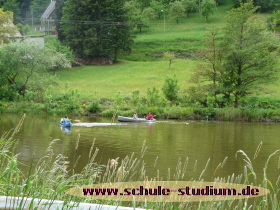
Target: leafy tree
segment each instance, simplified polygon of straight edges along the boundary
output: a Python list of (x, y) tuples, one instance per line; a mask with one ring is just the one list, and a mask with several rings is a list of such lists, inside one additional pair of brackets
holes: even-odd
[(39, 22), (42, 15), (47, 8), (51, 1), (49, 0), (32, 0), (31, 5), (31, 11), (33, 11), (34, 19), (35, 17), (36, 22)]
[(146, 8), (150, 6), (151, 0), (133, 0), (137, 2), (142, 12), (145, 8)]
[[(258, 11), (263, 12), (268, 12), (280, 9), (280, 4), (279, 0), (254, 0), (254, 5), (258, 7)], [(242, 3), (244, 3), (248, 1), (246, 0), (233, 0), (235, 8), (236, 7), (240, 7)]]
[(197, 84), (197, 86), (201, 86), (204, 90), (206, 92), (210, 93), (214, 98), (214, 104), (218, 105), (217, 104), (217, 96), (220, 92), (220, 90), (223, 80), (223, 69), (222, 65), (223, 57), (223, 52), (220, 46), (221, 37), (219, 35), (219, 29), (215, 28), (211, 28), (209, 32), (205, 39), (203, 39), (204, 46), (208, 47), (200, 53), (199, 56), (201, 63), (196, 70), (191, 80)]
[(3, 7), (4, 11), (9, 11), (13, 12), (15, 22), (19, 22), (20, 16), (20, 5), (18, 1), (16, 0), (11, 0), (7, 1), (3, 4), (2, 9)]
[(46, 38), (45, 39), (45, 47), (49, 49), (51, 49), (55, 51), (65, 55), (65, 56), (69, 62), (73, 62), (74, 61), (73, 52), (70, 48), (62, 43), (55, 37), (48, 37)]
[(172, 52), (165, 52), (163, 56), (163, 60), (168, 60), (169, 62), (169, 68), (170, 68), (172, 63), (175, 59), (175, 54)]
[(179, 23), (179, 18), (180, 18), (184, 17), (185, 9), (182, 3), (183, 2), (177, 1), (170, 3), (169, 6), (169, 16), (171, 20), (176, 20), (177, 24)]
[(156, 0), (152, 0), (150, 5), (151, 7), (155, 12), (158, 16), (159, 20), (161, 16), (162, 15), (165, 8), (162, 2)]
[(178, 79), (177, 81), (176, 76), (175, 74), (173, 78), (169, 77), (166, 79), (163, 87), (162, 90), (166, 98), (167, 99), (171, 101), (176, 101), (178, 97), (179, 86), (178, 85)]
[(16, 24), (17, 27), (22, 35), (26, 35), (29, 31), (29, 26), (28, 25)]
[(222, 44), (224, 52), (224, 73), (223, 86), (222, 90), (226, 96), (234, 95), (234, 103), (236, 108), (239, 103), (239, 99), (245, 96), (254, 90), (258, 86), (273, 81), (276, 77), (278, 69), (276, 66), (277, 60), (276, 52), (279, 45), (279, 41), (274, 34), (265, 30), (258, 20), (252, 18), (253, 15), (257, 8), (253, 6), (253, 2), (249, 1), (248, 3), (242, 3), (240, 7), (230, 11), (227, 21), (227, 25), (225, 29), (225, 35)]
[(185, 11), (187, 14), (188, 17), (190, 13), (195, 12), (197, 11), (198, 7), (196, 1), (197, 0), (183, 0), (182, 2), (184, 6), (185, 10)]
[(124, 8), (124, 0), (106, 0), (102, 1), (94, 0), (83, 1), (75, 0), (69, 0), (65, 2), (65, 6), (63, 10), (62, 22), (62, 26), (61, 28), (65, 37), (65, 41), (71, 48), (77, 56), (83, 58), (88, 57), (105, 56), (113, 56), (116, 60), (119, 50), (129, 50), (132, 43), (130, 32), (130, 27), (129, 27), (125, 9)]
[(209, 16), (213, 14), (216, 9), (216, 4), (215, 0), (203, 0), (201, 4), (201, 15), (206, 18), (206, 21), (208, 21)]
[(136, 27), (139, 31), (141, 33), (143, 28), (146, 27), (148, 27), (148, 23), (150, 20), (155, 18), (155, 14), (154, 10), (150, 7), (146, 8), (142, 11), (140, 8), (139, 4), (135, 1), (128, 1), (130, 2), (126, 2), (124, 7), (128, 14), (129, 22), (131, 26)]
[(23, 42), (18, 43), (17, 42), (11, 43), (4, 46), (0, 49), (0, 75), (2, 81), (1, 86), (7, 86), (11, 87), (17, 91), (20, 95), (25, 96), (26, 92), (30, 86), (32, 80), (39, 81), (38, 78), (43, 77), (47, 72), (47, 71), (60, 66), (70, 67), (69, 62), (65, 62), (63, 63), (57, 62), (57, 59), (62, 57), (61, 54), (57, 53), (54, 51), (47, 50), (38, 46), (37, 45)]
[(56, 19), (55, 23), (56, 29), (58, 33), (58, 38), (61, 42), (62, 41), (66, 38), (63, 35), (61, 28), (61, 24), (62, 14), (63, 8), (65, 5), (65, 1), (67, 0), (56, 0), (56, 7), (55, 11), (56, 15)]
[(274, 13), (273, 17), (274, 23), (276, 27), (280, 27), (280, 10), (278, 10)]
[[(102, 48), (106, 50), (106, 55), (112, 56), (114, 61), (117, 61), (117, 58), (120, 51), (130, 52), (133, 41), (131, 35), (131, 28), (128, 24), (128, 18), (126, 14), (126, 11), (124, 7), (125, 0), (118, 0), (118, 3), (114, 0), (107, 0), (101, 8), (106, 8), (107, 14), (103, 16), (103, 21), (105, 22), (104, 26), (100, 29), (100, 38), (103, 42)], [(107, 23), (114, 23), (112, 24), (105, 24)], [(145, 8), (143, 12), (145, 12)]]
[(8, 37), (16, 34), (17, 29), (13, 24), (12, 26), (13, 17), (13, 13), (8, 11), (6, 12), (3, 11), (1, 7), (0, 10), (0, 28), (1, 26), (0, 35), (0, 44), (4, 43), (8, 43), (11, 39)]

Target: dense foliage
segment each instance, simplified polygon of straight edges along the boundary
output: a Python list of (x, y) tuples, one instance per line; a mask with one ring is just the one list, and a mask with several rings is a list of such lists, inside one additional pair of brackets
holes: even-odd
[(0, 88), (5, 89), (18, 94), (24, 97), (28, 91), (36, 89), (36, 92), (39, 93), (39, 89), (43, 91), (52, 83), (52, 79), (49, 77), (48, 72), (59, 67), (70, 67), (70, 64), (63, 54), (57, 52), (53, 49), (49, 48), (42, 48), (36, 44), (32, 44), (23, 42), (17, 43), (11, 43), (6, 45), (0, 49)]
[[(203, 78), (207, 81), (211, 81), (212, 84), (208, 91), (214, 95), (216, 104), (217, 102), (217, 94), (223, 94), (229, 103), (234, 97), (234, 106), (237, 107), (241, 98), (249, 94), (254, 92), (259, 85), (268, 83), (276, 79), (279, 68), (277, 68), (277, 47), (279, 47), (279, 40), (274, 33), (266, 31), (264, 26), (260, 25), (258, 20), (253, 20), (253, 15), (257, 8), (253, 6), (253, 2), (249, 1), (248, 3), (241, 4), (241, 7), (231, 10), (228, 17), (223, 38), (221, 39), (221, 43), (219, 43), (219, 38), (216, 30), (211, 31), (207, 38), (208, 51), (204, 52), (202, 59), (205, 63), (203, 67), (198, 71), (196, 76)], [(206, 87), (211, 84), (206, 83)]]
[(116, 61), (119, 50), (129, 51), (132, 41), (130, 33), (130, 27), (127, 23), (127, 17), (124, 8), (124, 0), (112, 1), (114, 0), (98, 1), (92, 0), (88, 1), (68, 0), (65, 4), (62, 20), (62, 29), (66, 42), (73, 50), (76, 56), (84, 58), (86, 57), (107, 56), (112, 56)]

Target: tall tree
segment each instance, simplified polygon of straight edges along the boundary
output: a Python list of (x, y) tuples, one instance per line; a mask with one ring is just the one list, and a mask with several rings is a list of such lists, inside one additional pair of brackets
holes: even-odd
[(105, 55), (114, 57), (116, 59), (119, 50), (129, 50), (132, 42), (130, 34), (130, 28), (127, 22), (126, 10), (123, 9), (125, 0), (106, 0), (102, 1), (94, 0), (87, 0), (83, 1), (75, 0), (69, 0), (65, 2), (65, 6), (63, 10), (62, 23), (62, 29), (66, 42), (73, 50), (76, 56), (84, 58), (87, 57), (103, 56)]
[[(255, 0), (253, 1), (255, 6), (258, 6), (258, 11), (263, 12), (267, 12), (274, 11), (280, 9), (280, 4), (279, 0)], [(240, 7), (241, 3), (244, 3), (248, 1), (246, 0), (233, 0), (235, 8), (236, 7)]]
[(10, 1), (6, 1), (4, 2), (2, 8), (3, 6), (4, 11), (9, 11), (13, 12), (14, 20), (14, 21), (18, 23), (20, 19), (20, 5), (18, 1), (16, 0), (8, 0)]
[(200, 52), (199, 57), (201, 62), (197, 69), (195, 70), (195, 74), (191, 80), (202, 86), (204, 90), (207, 90), (210, 95), (214, 97), (214, 105), (218, 107), (217, 96), (220, 92), (221, 87), (223, 80), (223, 66), (222, 68), (223, 60), (223, 52), (220, 45), (221, 37), (219, 33), (219, 29), (215, 28), (212, 28), (207, 35), (203, 40), (204, 45), (207, 49)]
[(213, 14), (216, 9), (216, 4), (215, 0), (203, 0), (201, 4), (201, 14), (204, 18), (205, 16), (206, 21), (208, 21), (209, 16)]
[(140, 8), (142, 11), (146, 8), (150, 6), (151, 0), (133, 0), (135, 1), (139, 4)]
[(195, 12), (197, 11), (198, 7), (197, 2), (196, 4), (196, 0), (183, 0), (182, 2), (185, 8), (185, 11), (188, 17), (190, 13)]
[(163, 12), (165, 8), (162, 2), (156, 0), (152, 0), (151, 4), (150, 4), (152, 9), (153, 9), (158, 16), (159, 19), (163, 13)]
[(176, 1), (169, 4), (169, 18), (172, 20), (176, 20), (177, 24), (179, 23), (179, 18), (180, 18), (184, 17), (185, 9), (181, 1)]
[(56, 3), (56, 7), (55, 11), (56, 15), (56, 22), (55, 20), (56, 29), (58, 33), (58, 39), (61, 41), (63, 41), (65, 38), (62, 32), (61, 27), (61, 23), (63, 7), (65, 6), (65, 1), (67, 0), (57, 0)]
[(127, 13), (128, 21), (128, 22), (133, 28), (136, 27), (139, 31), (141, 33), (143, 28), (148, 26), (149, 21), (155, 18), (155, 11), (150, 7), (145, 8), (143, 11), (140, 8), (139, 4), (135, 1), (129, 1), (124, 4), (124, 7)]
[(36, 22), (39, 22), (42, 15), (47, 8), (51, 1), (49, 0), (32, 0), (31, 7), (31, 11), (33, 12), (33, 16), (34, 16)]
[(277, 59), (276, 52), (279, 45), (279, 41), (273, 33), (266, 31), (264, 26), (262, 26), (258, 20), (254, 20), (252, 17), (257, 8), (254, 6), (252, 0), (247, 3), (242, 3), (241, 7), (231, 10), (228, 16), (224, 39), (222, 45), (224, 48), (224, 69), (225, 75), (223, 83), (223, 92), (228, 95), (233, 94), (235, 107), (237, 107), (239, 103), (239, 99), (253, 91), (258, 85), (267, 83), (273, 81), (276, 77), (279, 68), (276, 67)]
[(12, 24), (13, 20), (13, 13), (9, 11), (4, 12), (1, 7), (0, 10), (0, 28), (1, 26), (0, 35), (0, 45), (4, 43), (8, 43), (11, 39), (9, 37), (15, 34), (16, 34), (17, 28)]
[(41, 48), (37, 45), (23, 42), (15, 42), (6, 45), (0, 49), (0, 76), (3, 82), (0, 86), (6, 86), (14, 88), (20, 95), (24, 96), (29, 87), (31, 81), (36, 78), (37, 82), (39, 77), (47, 74), (47, 71), (60, 66), (70, 67), (70, 64), (65, 57), (65, 56), (53, 50)]

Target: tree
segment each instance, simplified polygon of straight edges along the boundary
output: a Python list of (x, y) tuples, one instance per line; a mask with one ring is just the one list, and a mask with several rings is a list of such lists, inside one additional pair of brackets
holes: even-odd
[(223, 66), (222, 68), (223, 60), (223, 52), (220, 45), (221, 38), (219, 35), (219, 29), (213, 28), (209, 30), (208, 35), (203, 40), (204, 46), (208, 47), (200, 53), (199, 56), (201, 63), (195, 71), (193, 78), (191, 80), (195, 82), (201, 86), (205, 90), (213, 96), (214, 96), (214, 104), (216, 105), (218, 104), (217, 100), (217, 96), (220, 92), (221, 87), (223, 80)]
[(65, 37), (65, 41), (71, 48), (74, 52), (76, 56), (83, 58), (89, 57), (106, 56), (114, 56), (115, 60), (119, 50), (129, 51), (132, 43), (128, 22), (124, 5), (125, 0), (106, 0), (102, 1), (94, 0), (81, 1), (77, 0), (67, 0), (63, 10), (62, 23), (61, 28)]
[[(258, 11), (263, 12), (268, 12), (275, 11), (279, 9), (280, 9), (280, 4), (279, 0), (255, 0), (253, 1), (255, 6), (258, 7)], [(246, 0), (234, 0), (234, 6), (237, 7), (235, 8), (240, 7), (241, 3), (244, 3), (248, 1)]]
[(66, 38), (63, 35), (61, 28), (61, 23), (63, 7), (65, 6), (65, 1), (67, 0), (57, 0), (56, 3), (55, 7), (56, 7), (55, 11), (56, 15), (56, 20), (55, 22), (56, 30), (58, 33), (58, 38), (61, 42), (62, 41)]
[(3, 6), (4, 11), (9, 11), (13, 12), (13, 14), (15, 22), (19, 22), (20, 16), (20, 5), (18, 1), (16, 0), (8, 0), (10, 1), (6, 1), (3, 5), (2, 8)]
[(185, 10), (186, 14), (187, 12), (187, 17), (188, 17), (190, 13), (195, 12), (197, 11), (198, 7), (196, 1), (197, 0), (183, 0), (182, 2), (184, 6)]
[(178, 85), (178, 79), (177, 81), (176, 76), (175, 74), (173, 78), (169, 77), (166, 79), (163, 87), (162, 90), (166, 98), (167, 99), (171, 101), (176, 101), (178, 97), (179, 86)]
[(159, 20), (160, 18), (163, 13), (164, 9), (165, 9), (163, 4), (162, 3), (162, 2), (154, 0), (152, 0), (151, 4), (150, 5), (151, 7), (158, 16)]
[(180, 18), (184, 17), (185, 9), (182, 3), (183, 2), (177, 1), (170, 3), (169, 12), (169, 16), (171, 20), (176, 20), (177, 24), (179, 23), (179, 18)]
[[(101, 40), (104, 40), (102, 48), (107, 49), (106, 54), (112, 56), (116, 63), (118, 55), (121, 50), (126, 52), (130, 52), (133, 42), (130, 31), (131, 31), (131, 27), (128, 24), (128, 18), (126, 14), (126, 11), (124, 7), (125, 0), (118, 0), (118, 3), (114, 0), (107, 0), (107, 1), (102, 8), (107, 8), (107, 15), (103, 19), (105, 23), (101, 30), (100, 34)], [(105, 24), (107, 23), (115, 23), (113, 24)], [(145, 8), (143, 12), (146, 10)]]
[(35, 17), (36, 22), (39, 22), (42, 15), (47, 8), (51, 1), (49, 0), (32, 0), (31, 5), (31, 11), (33, 11), (34, 19)]
[(276, 66), (277, 60), (276, 52), (279, 45), (279, 41), (273, 33), (265, 30), (265, 27), (260, 24), (260, 21), (252, 17), (257, 8), (254, 6), (252, 0), (247, 3), (242, 3), (241, 7), (231, 10), (227, 19), (227, 25), (225, 29), (225, 35), (222, 44), (224, 52), (224, 75), (222, 92), (227, 96), (234, 95), (234, 103), (236, 108), (239, 103), (239, 99), (245, 96), (254, 90), (258, 86), (273, 81), (276, 77), (279, 70)]
[(278, 10), (274, 12), (273, 21), (276, 27), (280, 27), (280, 10)]
[(23, 42), (15, 42), (6, 45), (0, 48), (0, 75), (2, 81), (1, 86), (7, 86), (12, 88), (16, 90), (20, 95), (25, 96), (27, 90), (30, 86), (31, 81), (36, 78), (36, 81), (39, 82), (38, 78), (43, 77), (47, 74), (47, 71), (57, 67), (58, 66), (70, 67), (70, 63), (65, 61), (63, 58), (63, 62), (58, 62), (58, 58), (62, 58), (61, 54), (57, 53), (52, 50), (47, 50), (38, 46), (37, 45)]
[(216, 9), (216, 4), (215, 0), (203, 0), (201, 4), (201, 14), (204, 18), (205, 16), (206, 21), (208, 21), (209, 16), (213, 14)]
[(142, 11), (146, 8), (150, 6), (151, 0), (133, 0), (136, 1), (138, 3), (141, 10)]
[(0, 9), (0, 28), (1, 26), (0, 35), (0, 44), (7, 43), (11, 40), (9, 37), (15, 34), (16, 34), (17, 28), (12, 24), (13, 18), (13, 13), (8, 11), (6, 12), (3, 11), (1, 7)]
[(130, 1), (125, 3), (125, 10), (127, 11), (129, 22), (130, 25), (137, 28), (141, 34), (143, 28), (146, 27), (148, 27), (148, 22), (153, 19), (155, 18), (155, 14), (154, 10), (150, 7), (146, 8), (142, 11), (140, 8), (139, 4), (135, 1)]
[(163, 60), (168, 60), (169, 62), (169, 68), (170, 68), (172, 63), (175, 59), (175, 54), (172, 52), (165, 52), (163, 56)]

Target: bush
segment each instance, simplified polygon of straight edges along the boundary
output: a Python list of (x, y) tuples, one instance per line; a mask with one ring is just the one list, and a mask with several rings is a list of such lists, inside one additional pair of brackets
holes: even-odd
[(115, 111), (115, 109), (110, 109), (103, 111), (102, 114), (103, 117), (112, 117), (114, 115)]
[(169, 77), (165, 80), (165, 83), (162, 89), (163, 92), (166, 98), (167, 99), (171, 101), (173, 101), (177, 100), (178, 96), (179, 87), (178, 84), (178, 79), (177, 81), (175, 74), (173, 78)]
[(17, 91), (11, 88), (9, 88), (1, 87), (0, 90), (0, 100), (5, 101), (13, 101), (18, 95)]
[(137, 105), (140, 104), (141, 100), (140, 96), (140, 92), (138, 91), (133, 91), (132, 94), (131, 102), (133, 105)]
[(98, 101), (99, 100), (95, 100), (89, 105), (88, 110), (90, 113), (94, 113), (95, 114), (101, 112), (101, 107)]

